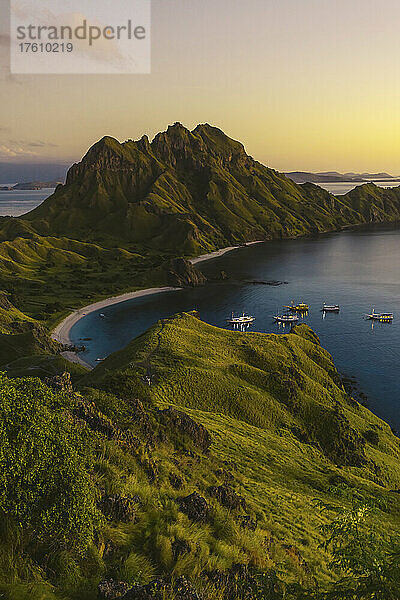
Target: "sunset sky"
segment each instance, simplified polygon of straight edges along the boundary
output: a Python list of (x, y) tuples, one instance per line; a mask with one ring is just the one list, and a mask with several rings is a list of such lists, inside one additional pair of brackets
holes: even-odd
[(400, 1), (393, 0), (152, 0), (152, 73), (148, 75), (58, 75), (12, 76), (9, 69), (7, 28), (9, 16), (3, 1), (0, 10), (1, 83), (0, 88), (0, 162), (78, 161), (90, 145), (106, 134), (121, 140), (139, 138), (146, 132), (150, 137), (177, 120), (190, 128), (201, 122), (213, 124), (244, 143), (248, 152), (263, 163), (280, 170), (386, 171), (400, 175)]

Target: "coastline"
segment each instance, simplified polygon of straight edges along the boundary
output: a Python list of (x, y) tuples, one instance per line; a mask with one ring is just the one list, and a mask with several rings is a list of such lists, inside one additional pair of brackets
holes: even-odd
[[(52, 339), (62, 344), (67, 345), (72, 343), (70, 336), (71, 329), (79, 320), (91, 313), (115, 304), (118, 304), (132, 299), (165, 292), (181, 290), (177, 287), (166, 287), (149, 288), (126, 293), (118, 296), (110, 297), (78, 309), (71, 313), (56, 326), (51, 333)], [(79, 364), (90, 369), (94, 368), (84, 361), (77, 352), (70, 351), (66, 351), (61, 353), (63, 357), (71, 362)]]
[(206, 254), (198, 256), (188, 261), (193, 265), (206, 261), (211, 259), (220, 257), (227, 253), (237, 249), (244, 248), (256, 244), (262, 243), (268, 240), (256, 240), (258, 241), (246, 242), (245, 246), (237, 245), (239, 246), (232, 246), (228, 247)]
[[(52, 339), (64, 345), (68, 345), (72, 344), (70, 333), (73, 326), (81, 319), (89, 314), (98, 310), (136, 298), (172, 291), (177, 291), (183, 288), (164, 286), (166, 287), (149, 288), (126, 293), (105, 299), (83, 307), (72, 312), (66, 317), (55, 327), (51, 333)], [(223, 256), (225, 254), (234, 250), (265, 242), (267, 240), (256, 240), (258, 241), (247, 242), (245, 246), (232, 246), (228, 247), (190, 259), (189, 262), (193, 265)], [(81, 358), (79, 353), (71, 351), (65, 351), (60, 354), (69, 361), (83, 366), (89, 369), (95, 368), (86, 362)]]

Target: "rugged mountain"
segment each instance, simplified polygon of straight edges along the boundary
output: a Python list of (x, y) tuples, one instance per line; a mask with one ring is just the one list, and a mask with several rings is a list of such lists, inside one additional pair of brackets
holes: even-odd
[[(130, 140), (122, 144), (110, 137), (105, 137), (93, 146), (80, 163), (70, 167), (64, 187), (59, 185), (54, 194), (39, 207), (22, 218), (41, 235), (55, 235), (110, 244), (134, 245), (159, 251), (194, 255), (209, 250), (250, 240), (281, 238), (337, 229), (344, 225), (361, 223), (369, 218), (354, 208), (352, 199), (345, 196), (339, 199), (321, 189), (297, 185), (282, 174), (264, 166), (247, 155), (242, 144), (229, 138), (220, 130), (209, 125), (199, 125), (192, 132), (177, 123), (150, 141), (145, 135), (138, 141)], [(385, 191), (378, 190), (368, 196), (377, 196), (384, 207), (385, 218), (394, 219), (400, 215), (400, 191), (396, 192), (396, 201), (386, 208)]]

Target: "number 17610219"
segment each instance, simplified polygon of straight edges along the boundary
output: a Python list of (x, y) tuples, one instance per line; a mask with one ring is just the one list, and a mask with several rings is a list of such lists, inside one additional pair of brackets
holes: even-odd
[(21, 53), (68, 53), (72, 52), (74, 48), (72, 43), (60, 43), (56, 42), (38, 43), (34, 43), (24, 42), (19, 44), (19, 48)]

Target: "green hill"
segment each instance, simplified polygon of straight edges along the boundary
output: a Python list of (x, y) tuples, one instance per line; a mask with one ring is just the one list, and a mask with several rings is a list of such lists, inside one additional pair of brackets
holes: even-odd
[[(174, 406), (213, 415), (219, 414), (277, 434), (283, 428), (291, 432), (293, 438), (307, 443), (337, 465), (352, 467), (355, 473), (372, 469), (368, 478), (381, 484), (390, 481), (397, 484), (397, 467), (382, 474), (383, 480), (376, 476), (375, 461), (379, 459), (374, 450), (366, 448), (362, 433), (372, 427), (391, 439), (390, 445), (394, 457), (398, 457), (398, 442), (387, 425), (351, 399), (344, 390), (330, 355), (321, 348), (317, 336), (305, 325), (297, 326), (292, 334), (285, 335), (250, 333), (245, 335), (211, 326), (201, 321), (193, 314), (185, 313), (159, 323), (122, 350), (112, 355), (81, 380), (80, 385), (98, 387), (122, 396), (133, 395), (145, 396), (156, 406)], [(150, 376), (153, 384), (149, 387), (145, 381), (146, 376)], [(388, 450), (387, 437), (383, 446)]]
[(281, 174), (261, 164), (246, 154), (243, 144), (231, 139), (220, 130), (207, 124), (197, 126), (192, 132), (177, 123), (155, 137), (151, 144), (146, 136), (137, 142), (130, 140), (122, 144), (106, 136), (91, 148), (81, 162), (69, 170), (65, 186), (59, 186), (54, 195), (24, 218), (41, 235), (58, 235), (88, 240), (100, 240), (106, 245), (117, 239), (119, 244), (139, 244), (143, 248), (192, 255), (245, 241), (288, 237), (338, 229), (344, 225), (373, 221), (392, 220), (400, 218), (400, 191), (386, 191), (369, 183), (351, 195), (338, 198), (311, 184), (300, 186)]
[[(321, 548), (327, 536), (323, 529), (341, 512), (351, 515), (354, 505), (374, 505), (374, 511), (357, 520), (358, 536), (366, 526), (369, 536), (399, 536), (400, 446), (390, 427), (346, 394), (331, 358), (305, 324), (284, 335), (233, 332), (206, 325), (191, 312), (160, 322), (124, 349), (111, 356), (79, 381), (80, 394), (72, 391), (68, 383), (56, 394), (34, 379), (0, 380), (0, 434), (2, 438), (2, 480), (0, 504), (4, 524), (0, 528), (0, 590), (6, 599), (73, 600), (120, 597), (127, 590), (126, 599), (187, 600), (251, 600), (325, 598), (325, 591), (344, 574), (328, 550)], [(370, 596), (338, 595), (334, 598), (365, 598)]]

